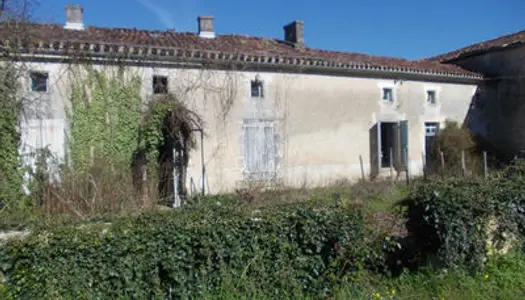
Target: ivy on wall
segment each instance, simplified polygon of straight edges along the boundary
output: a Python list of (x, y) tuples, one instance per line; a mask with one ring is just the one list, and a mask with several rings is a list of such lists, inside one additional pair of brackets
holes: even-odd
[[(177, 171), (178, 175), (178, 189), (177, 194), (184, 198), (187, 194), (186, 185), (187, 168), (189, 159), (189, 152), (196, 147), (194, 129), (202, 127), (202, 121), (199, 115), (190, 110), (180, 101), (175, 96), (170, 94), (166, 94), (158, 97), (150, 103), (145, 114), (141, 130), (140, 150), (145, 156), (150, 172), (150, 178), (155, 178), (159, 183), (159, 190), (160, 198), (168, 198), (172, 193), (172, 171), (174, 167)], [(173, 150), (175, 151), (175, 158)]]
[(113, 166), (122, 165), (129, 166), (133, 153), (137, 146), (139, 127), (141, 115), (140, 78), (136, 76), (128, 79), (121, 73), (110, 77), (103, 72), (89, 70), (86, 80), (78, 80), (73, 84), (71, 101), (72, 109), (68, 116), (71, 133), (71, 140), (69, 144), (72, 163), (77, 171), (86, 170), (92, 163), (94, 159), (102, 159)]
[(20, 142), (20, 133), (18, 127), (20, 122), (21, 110), (21, 103), (17, 96), (17, 90), (18, 86), (16, 78), (16, 71), (13, 67), (8, 65), (0, 71), (0, 169), (0, 204), (0, 208), (4, 207), (9, 209), (24, 208), (24, 202), (20, 200), (21, 196), (22, 173), (18, 150)]
[[(178, 170), (179, 189), (178, 194), (182, 196), (186, 195), (186, 171), (189, 158), (189, 152), (195, 145), (193, 130), (200, 127), (201, 121), (199, 116), (184, 106), (177, 98), (170, 94), (160, 95), (148, 103), (147, 111), (142, 115), (140, 91), (142, 81), (138, 76), (126, 78), (123, 71), (111, 77), (105, 73), (89, 69), (86, 78), (77, 80), (72, 86), (72, 110), (68, 116), (71, 133), (69, 142), (70, 156), (74, 169), (78, 172), (87, 171), (95, 161), (102, 162), (106, 166), (127, 168), (131, 166), (136, 186), (140, 189), (143, 166), (148, 170), (147, 176), (150, 181), (158, 183), (162, 199), (172, 194), (173, 168)], [(177, 154), (174, 158), (174, 149)]]

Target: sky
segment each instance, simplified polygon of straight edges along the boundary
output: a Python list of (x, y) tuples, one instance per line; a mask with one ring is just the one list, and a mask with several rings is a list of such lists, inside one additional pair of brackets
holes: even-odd
[(525, 29), (525, 0), (443, 0), (439, 1), (423, 0), (280, 0), (255, 1), (251, 0), (34, 0), (39, 2), (34, 8), (34, 19), (40, 22), (65, 23), (65, 4), (81, 4), (84, 9), (84, 24), (97, 26), (186, 31), (197, 32), (197, 15), (215, 15), (215, 26), (217, 34), (238, 34), (282, 39), (284, 35), (282, 27), (294, 20), (303, 20), (305, 24), (305, 43), (312, 48), (416, 59), (428, 57), (457, 49), (478, 42)]

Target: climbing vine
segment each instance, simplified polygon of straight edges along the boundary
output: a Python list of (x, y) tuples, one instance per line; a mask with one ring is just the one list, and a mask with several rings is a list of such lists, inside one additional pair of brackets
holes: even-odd
[(71, 131), (70, 154), (72, 162), (76, 170), (84, 170), (91, 165), (94, 159), (102, 160), (112, 165), (129, 165), (133, 154), (137, 146), (139, 127), (141, 115), (140, 78), (134, 77), (128, 79), (121, 73), (111, 77), (104, 73), (89, 69), (86, 80), (78, 80), (73, 84), (71, 101), (72, 109), (68, 117)]
[(21, 102), (17, 95), (18, 83), (17, 85), (16, 71), (13, 67), (8, 65), (0, 71), (0, 110), (2, 113), (0, 115), (0, 163), (0, 189), (0, 207), (13, 208), (24, 206), (21, 200), (21, 194), (22, 172), (18, 150), (20, 142), (20, 133), (18, 129), (20, 122)]
[(194, 129), (202, 127), (202, 123), (200, 118), (197, 114), (190, 110), (180, 101), (173, 95), (167, 94), (158, 97), (150, 102), (143, 121), (141, 133), (140, 149), (144, 155), (150, 171), (150, 178), (155, 178), (159, 183), (159, 190), (161, 198), (167, 197), (171, 192), (172, 171), (175, 167), (178, 173), (179, 189), (177, 193), (183, 197), (187, 194), (185, 190), (187, 165), (189, 160), (189, 151), (195, 147)]

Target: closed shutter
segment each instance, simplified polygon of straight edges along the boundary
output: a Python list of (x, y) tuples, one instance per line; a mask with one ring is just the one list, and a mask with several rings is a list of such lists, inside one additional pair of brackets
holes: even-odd
[(244, 155), (244, 166), (246, 175), (253, 179), (268, 179), (275, 173), (276, 163), (276, 151), (275, 134), (273, 124), (270, 122), (249, 122), (244, 124), (244, 137), (243, 141)]

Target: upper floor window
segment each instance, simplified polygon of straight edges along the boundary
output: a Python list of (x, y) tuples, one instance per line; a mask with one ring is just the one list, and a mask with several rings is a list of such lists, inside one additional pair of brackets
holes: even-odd
[(168, 77), (166, 76), (162, 76), (154, 75), (153, 78), (153, 93), (156, 94), (167, 94), (168, 92)]
[(252, 80), (251, 83), (251, 97), (256, 98), (264, 98), (264, 87), (263, 83), (260, 79), (260, 75), (256, 75), (255, 80)]
[(47, 92), (48, 90), (48, 81), (49, 77), (48, 73), (42, 72), (30, 72), (30, 77), (31, 91), (36, 92)]
[(428, 104), (432, 104), (432, 105), (437, 103), (437, 94), (435, 90), (427, 90), (426, 93), (426, 100)]
[(393, 88), (389, 87), (384, 87), (382, 90), (382, 101), (387, 102), (393, 102), (394, 100), (394, 93)]

